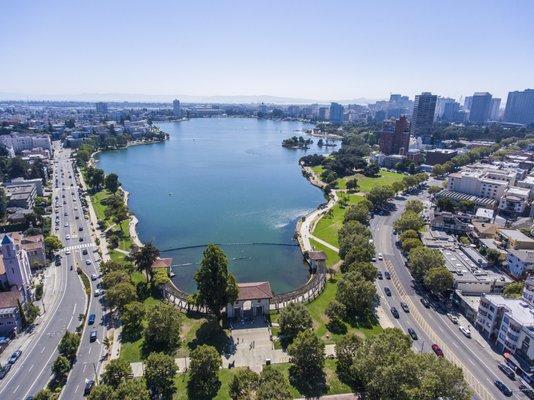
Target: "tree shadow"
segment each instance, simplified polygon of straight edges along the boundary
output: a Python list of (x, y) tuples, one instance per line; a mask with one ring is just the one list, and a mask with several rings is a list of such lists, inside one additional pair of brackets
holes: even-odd
[(187, 345), (190, 350), (193, 350), (201, 345), (209, 345), (214, 347), (221, 354), (227, 351), (232, 343), (232, 339), (231, 338), (216, 319), (209, 319), (202, 324), (196, 332), (194, 339), (190, 341)]
[(300, 371), (295, 365), (291, 365), (289, 369), (289, 380), (291, 385), (293, 386), (302, 394), (307, 398), (319, 397), (327, 392), (328, 388), (326, 381), (326, 374), (322, 369), (308, 368), (307, 371)]

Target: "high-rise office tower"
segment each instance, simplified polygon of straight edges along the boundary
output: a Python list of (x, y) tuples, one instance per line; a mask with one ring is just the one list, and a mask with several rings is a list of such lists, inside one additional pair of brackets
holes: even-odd
[(415, 100), (411, 122), (411, 133), (415, 136), (423, 136), (423, 142), (429, 143), (430, 141), (437, 99), (437, 95), (433, 95), (429, 92), (424, 92), (421, 94), (415, 96)]
[(514, 123), (527, 124), (534, 123), (534, 89), (527, 89), (523, 91), (519, 91), (509, 92), (504, 114), (504, 121)]
[(342, 124), (343, 120), (344, 107), (340, 104), (333, 102), (332, 102), (330, 106), (330, 116), (329, 118), (331, 123), (336, 124)]
[(472, 102), (472, 96), (467, 96), (464, 101), (464, 105), (463, 106), (465, 111), (468, 112), (470, 110)]
[(473, 123), (483, 123), (487, 122), (490, 116), (492, 95), (487, 92), (477, 92), (472, 96), (471, 107), (469, 113), (469, 121)]
[(462, 116), (460, 114), (460, 104), (457, 102), (447, 102), (446, 104), (445, 102), (443, 109), (443, 113), (441, 117), (442, 120), (449, 122), (464, 122), (461, 120)]
[(383, 129), (380, 134), (379, 144), (381, 152), (387, 155), (396, 154), (406, 155), (409, 147), (410, 137), (409, 122), (405, 116), (401, 116), (398, 120), (389, 120), (384, 123)]
[(492, 98), (490, 108), (490, 112), (489, 119), (492, 121), (496, 121), (499, 119), (500, 111), (501, 99), (499, 98)]
[(104, 102), (98, 102), (95, 104), (96, 110), (96, 112), (100, 114), (106, 114), (108, 111), (108, 104)]
[(178, 99), (174, 99), (176, 100), (173, 100), (173, 115), (176, 117), (180, 117), (181, 115), (181, 104), (179, 100)]

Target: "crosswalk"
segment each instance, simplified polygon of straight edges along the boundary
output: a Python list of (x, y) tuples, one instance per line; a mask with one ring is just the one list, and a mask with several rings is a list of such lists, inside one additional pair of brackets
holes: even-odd
[(59, 251), (62, 252), (63, 252), (75, 250), (92, 247), (96, 247), (97, 246), (93, 243), (83, 243), (85, 244), (80, 244), (64, 247), (64, 248)]

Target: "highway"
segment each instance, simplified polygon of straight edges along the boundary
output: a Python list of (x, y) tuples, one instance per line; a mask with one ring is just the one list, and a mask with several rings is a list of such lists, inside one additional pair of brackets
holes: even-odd
[[(430, 310), (424, 307), (419, 296), (414, 289), (412, 277), (405, 265), (405, 261), (399, 250), (395, 245), (396, 237), (393, 232), (393, 224), (403, 211), (404, 201), (395, 200), (396, 210), (388, 214), (382, 215), (375, 215), (371, 222), (371, 229), (377, 253), (382, 253), (384, 260), (376, 263), (378, 268), (383, 271), (390, 271), (392, 280), (377, 280), (381, 302), (392, 321), (406, 333), (409, 326), (414, 329), (419, 337), (418, 343), (414, 342), (414, 349), (421, 351), (432, 352), (431, 345), (435, 343), (439, 344), (447, 358), (462, 366), (468, 382), (476, 390), (476, 398), (485, 399), (497, 399), (506, 397), (494, 386), (495, 379), (502, 380), (514, 393), (512, 398), (521, 399), (526, 399), (525, 395), (519, 392), (517, 381), (512, 381), (497, 368), (499, 356), (490, 353), (473, 339), (465, 337), (457, 325), (453, 324), (442, 310), (434, 304)], [(389, 310), (393, 304), (399, 310), (400, 319), (394, 319)], [(410, 313), (405, 313), (400, 306), (400, 301), (407, 303), (410, 308)], [(392, 291), (391, 297), (385, 295), (384, 289), (387, 285)], [(424, 202), (428, 200), (424, 192), (416, 198)]]

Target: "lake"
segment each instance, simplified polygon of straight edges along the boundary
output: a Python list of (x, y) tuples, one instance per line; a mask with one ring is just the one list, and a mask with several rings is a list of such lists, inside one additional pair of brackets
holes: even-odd
[(269, 281), (275, 293), (287, 292), (307, 281), (308, 271), (299, 248), (293, 238), (297, 220), (325, 201), (321, 190), (313, 186), (302, 176), (298, 161), (302, 155), (327, 152), (316, 145), (317, 138), (308, 151), (287, 149), (281, 146), (282, 140), (294, 135), (305, 135), (301, 131), (312, 126), (293, 121), (278, 121), (243, 118), (205, 118), (179, 122), (158, 123), (159, 128), (170, 135), (170, 140), (163, 143), (136, 146), (100, 154), (98, 165), (107, 173), (116, 172), (124, 188), (130, 192), (129, 207), (139, 220), (137, 228), (141, 241), (154, 243), (162, 252), (161, 257), (173, 257), (174, 283), (183, 290), (193, 292), (197, 288), (193, 278), (202, 256), (203, 246), (209, 243), (220, 244), (230, 260), (230, 270), (239, 282)]

